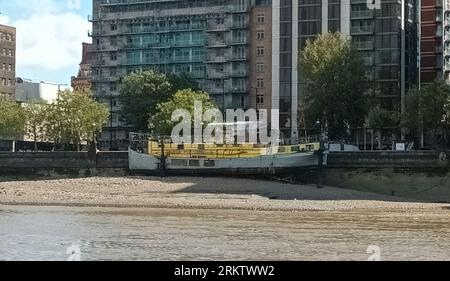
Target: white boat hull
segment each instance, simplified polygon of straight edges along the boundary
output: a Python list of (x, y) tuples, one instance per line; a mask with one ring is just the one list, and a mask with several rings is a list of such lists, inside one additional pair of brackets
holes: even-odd
[[(165, 171), (170, 174), (186, 174), (209, 175), (213, 174), (242, 175), (271, 175), (289, 173), (303, 169), (317, 168), (318, 164), (318, 156), (317, 152), (306, 152), (302, 153), (280, 155), (265, 155), (251, 158), (207, 159), (167, 158)], [(129, 152), (129, 167), (131, 171), (137, 171), (149, 173), (160, 173), (160, 159), (152, 155), (144, 154), (139, 153), (130, 149)]]

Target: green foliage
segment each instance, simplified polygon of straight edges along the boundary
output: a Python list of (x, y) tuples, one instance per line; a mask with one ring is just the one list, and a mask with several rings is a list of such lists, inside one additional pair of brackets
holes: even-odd
[(186, 74), (182, 74), (178, 76), (172, 75), (168, 76), (151, 70), (146, 71), (135, 72), (125, 77), (120, 88), (120, 95), (119, 100), (122, 107), (121, 112), (122, 117), (134, 130), (144, 132), (148, 130), (148, 117), (156, 112), (158, 104), (168, 101), (177, 91), (187, 89), (198, 90), (198, 84), (190, 77)]
[(151, 116), (149, 120), (149, 128), (154, 134), (165, 135), (170, 135), (174, 126), (175, 126), (177, 122), (171, 122), (173, 112), (180, 109), (186, 109), (191, 115), (193, 119), (194, 115), (194, 109), (195, 101), (201, 102), (203, 107), (203, 114), (210, 109), (216, 109), (217, 107), (211, 99), (207, 93), (199, 91), (195, 91), (189, 89), (178, 91), (168, 102), (160, 103), (157, 107), (157, 113)]
[(12, 101), (0, 99), (0, 138), (8, 138), (6, 139), (13, 138), (11, 139), (19, 138), (23, 134), (26, 120), (26, 115), (24, 109), (18, 104)]
[(88, 90), (82, 90), (76, 92), (66, 91), (60, 92), (59, 96), (55, 103), (49, 105), (48, 109), (47, 120), (45, 129), (48, 135), (48, 138), (56, 143), (63, 144), (70, 144), (74, 145), (79, 149), (82, 141), (92, 141), (95, 133), (100, 132), (107, 121), (109, 114), (106, 106), (95, 101)]
[(299, 66), (302, 77), (306, 82), (305, 109), (309, 120), (319, 120), (327, 127), (329, 138), (338, 140), (349, 136), (352, 130), (364, 124), (366, 113), (367, 115), (367, 97), (365, 94), (368, 88), (365, 66), (357, 51), (353, 47), (350, 39), (338, 33), (333, 34), (319, 35), (316, 40), (307, 42), (305, 49), (301, 52)]
[(406, 129), (408, 134), (414, 138), (422, 131), (424, 127), (422, 114), (423, 114), (421, 107), (422, 107), (422, 92), (418, 89), (413, 89), (408, 92), (405, 101), (405, 111), (403, 114), (401, 122), (402, 122), (402, 127)]
[(194, 91), (200, 91), (200, 88), (196, 80), (195, 80), (189, 75), (185, 73), (182, 73), (178, 75), (169, 75), (168, 78), (172, 86), (172, 94), (174, 94), (179, 91), (181, 90), (190, 89)]
[(27, 118), (26, 123), (26, 132), (28, 136), (32, 138), (35, 144), (35, 151), (37, 151), (37, 141), (47, 141), (47, 135), (46, 131), (49, 118), (49, 110), (50, 106), (47, 102), (43, 101), (35, 101), (30, 103), (24, 104), (24, 109), (26, 113)]
[(406, 108), (402, 123), (407, 130), (410, 136), (415, 137), (419, 133), (428, 131), (434, 134), (439, 134), (444, 138), (446, 138), (450, 129), (450, 86), (443, 81), (438, 80), (420, 90), (416, 89), (409, 92), (406, 98)]
[(390, 111), (385, 109), (378, 105), (378, 106), (375, 107), (371, 109), (367, 116), (366, 123), (366, 127), (374, 129), (392, 128), (396, 128), (399, 126), (400, 120), (400, 114), (397, 112)]
[(435, 81), (424, 89), (423, 94), (421, 100), (422, 114), (423, 118), (423, 123), (424, 127), (431, 130), (435, 130), (442, 129), (448, 127), (449, 123), (449, 113), (448, 109), (450, 106), (450, 86), (443, 81)]

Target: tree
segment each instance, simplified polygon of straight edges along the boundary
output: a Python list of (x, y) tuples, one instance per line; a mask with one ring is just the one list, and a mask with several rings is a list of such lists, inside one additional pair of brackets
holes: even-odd
[[(420, 148), (424, 146), (424, 134), (423, 113), (421, 107), (422, 91), (418, 89), (411, 89), (405, 99), (405, 110), (403, 114), (401, 119), (402, 127), (406, 130), (405, 134), (406, 134), (416, 143), (420, 143)], [(420, 142), (419, 142), (418, 138), (420, 137)]]
[(200, 89), (199, 85), (196, 80), (194, 80), (191, 76), (186, 73), (182, 73), (178, 75), (169, 75), (168, 78), (172, 86), (172, 94), (174, 94), (179, 91), (181, 90), (190, 89), (194, 91), (200, 91)]
[(47, 125), (50, 105), (45, 101), (41, 100), (25, 104), (24, 107), (27, 118), (26, 125), (26, 129), (27, 135), (33, 139), (34, 143), (34, 150), (37, 151), (38, 149), (37, 144), (38, 140), (43, 141), (47, 141), (47, 130), (46, 132)]
[(402, 121), (404, 126), (413, 138), (419, 134), (421, 135), (421, 146), (424, 146), (423, 135), (427, 132), (434, 136), (438, 136), (441, 137), (441, 141), (448, 143), (448, 132), (450, 128), (450, 86), (441, 80), (438, 80), (419, 90), (410, 91), (406, 98), (406, 109)]
[(367, 112), (367, 98), (366, 94), (368, 86), (366, 74), (366, 69), (362, 60), (358, 53), (354, 48), (350, 39), (338, 33), (330, 34), (320, 35), (313, 41), (308, 41), (304, 50), (301, 52), (299, 64), (300, 72), (306, 84), (305, 106), (306, 114), (311, 122), (320, 121), (328, 131), (328, 135), (330, 139), (340, 139), (349, 137), (353, 130), (364, 124), (364, 120)]
[(377, 105), (370, 110), (367, 116), (366, 121), (366, 127), (370, 128), (376, 131), (377, 135), (378, 144), (378, 148), (381, 149), (381, 145), (382, 133), (383, 129), (388, 128), (397, 128), (400, 124), (400, 115), (398, 112), (386, 110), (379, 105)]
[(145, 132), (148, 130), (148, 116), (155, 114), (158, 104), (168, 101), (177, 91), (188, 89), (195, 91), (199, 91), (199, 86), (197, 82), (187, 74), (173, 75), (167, 75), (150, 70), (146, 70), (132, 73), (123, 79), (120, 89), (119, 101), (121, 105), (121, 118), (136, 131)]
[(103, 127), (107, 122), (109, 114), (106, 106), (95, 101), (92, 97), (91, 93), (87, 90), (81, 90), (73, 92), (68, 90), (59, 93), (59, 96), (55, 103), (51, 104), (49, 108), (47, 127), (49, 137), (56, 143), (74, 145), (79, 150), (83, 141), (91, 142), (94, 141), (95, 134), (101, 131)]
[(14, 139), (18, 138), (23, 134), (25, 125), (26, 117), (25, 111), (23, 109), (20, 105), (12, 101), (5, 100), (0, 98), (0, 138), (9, 138)]
[(201, 102), (202, 106), (203, 114), (210, 109), (217, 109), (217, 107), (211, 99), (207, 93), (199, 91), (195, 91), (188, 89), (179, 91), (168, 101), (158, 105), (156, 111), (157, 113), (151, 116), (149, 120), (149, 128), (152, 133), (162, 135), (170, 135), (175, 124), (172, 120), (172, 115), (176, 110), (183, 109), (187, 110), (193, 118), (194, 112), (195, 101)]

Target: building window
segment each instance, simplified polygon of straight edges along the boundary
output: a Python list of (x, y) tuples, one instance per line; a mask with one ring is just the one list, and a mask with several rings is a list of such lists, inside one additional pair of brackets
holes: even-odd
[(257, 15), (257, 24), (264, 24), (265, 22), (265, 15), (263, 14), (259, 14), (261, 15)]
[(257, 47), (257, 56), (259, 57), (263, 57), (264, 55), (264, 47)]
[(111, 46), (117, 46), (117, 37), (111, 37)]
[(258, 94), (257, 98), (257, 102), (259, 105), (264, 104), (264, 95), (262, 94)]
[(257, 63), (256, 66), (256, 72), (259, 73), (264, 73), (265, 69), (264, 63)]
[(257, 83), (256, 84), (257, 88), (264, 88), (265, 85), (264, 80), (265, 79), (257, 79)]
[(265, 38), (265, 32), (263, 31), (258, 31), (257, 34), (257, 40), (264, 40)]

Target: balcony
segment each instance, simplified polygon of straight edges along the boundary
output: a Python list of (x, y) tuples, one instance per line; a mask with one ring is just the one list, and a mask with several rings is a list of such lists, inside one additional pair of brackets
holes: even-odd
[(248, 71), (245, 69), (241, 69), (237, 70), (233, 70), (231, 74), (232, 77), (247, 77), (248, 75)]
[(249, 27), (249, 25), (248, 21), (237, 21), (232, 23), (232, 27), (230, 28), (235, 29), (244, 29)]
[(450, 47), (447, 48), (446, 47), (443, 53), (444, 53), (444, 56), (449, 57), (450, 57)]
[(231, 28), (227, 25), (229, 24), (221, 24), (213, 23), (209, 23), (208, 25), (207, 32), (225, 32), (229, 30)]
[(229, 45), (244, 45), (248, 44), (248, 39), (246, 38), (234, 38), (230, 41)]
[(225, 73), (221, 72), (208, 70), (206, 75), (207, 79), (224, 79), (228, 76)]
[(372, 41), (354, 41), (353, 44), (354, 45), (356, 49), (361, 50), (369, 50), (374, 48), (374, 45)]
[(234, 54), (231, 59), (233, 61), (245, 61), (249, 59), (249, 56), (246, 54)]
[(211, 64), (212, 63), (224, 63), (228, 61), (229, 60), (228, 56), (222, 55), (218, 56), (214, 55), (210, 55), (206, 57), (206, 62)]
[(227, 47), (227, 45), (225, 41), (218, 40), (214, 39), (208, 39), (206, 43), (206, 47), (209, 48), (223, 48)]
[(373, 10), (361, 10), (359, 11), (351, 11), (351, 18), (373, 18)]
[(370, 34), (374, 32), (374, 30), (373, 26), (353, 26), (352, 25), (351, 30), (352, 35), (365, 34)]

